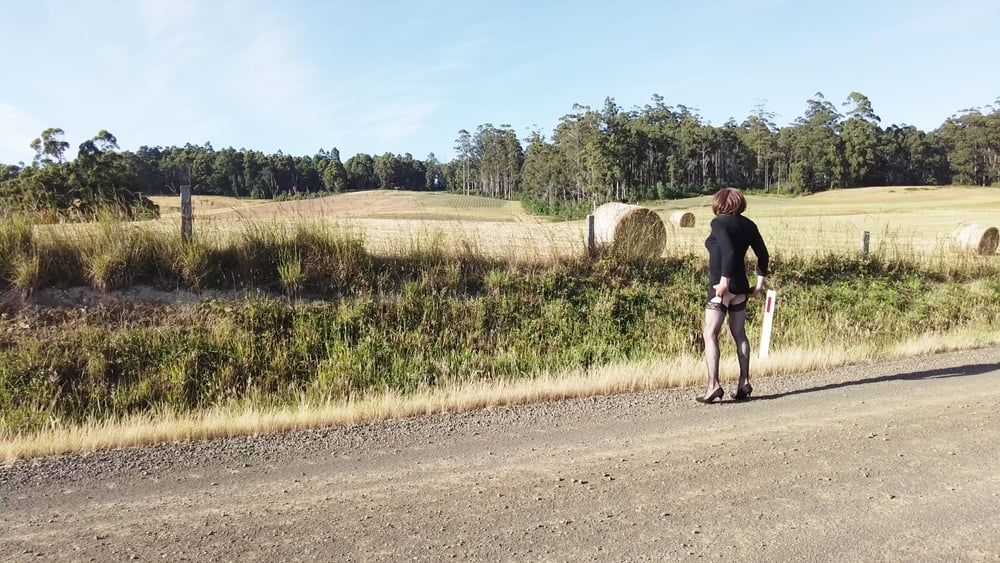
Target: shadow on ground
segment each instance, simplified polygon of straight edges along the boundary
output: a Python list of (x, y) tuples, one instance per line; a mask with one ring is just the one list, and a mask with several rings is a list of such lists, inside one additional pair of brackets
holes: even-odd
[(767, 395), (754, 396), (752, 400), (772, 400), (794, 395), (830, 390), (853, 386), (899, 380), (917, 380), (972, 376), (979, 375), (993, 371), (1000, 370), (1000, 363), (987, 363), (985, 364), (977, 364), (897, 374), (871, 378), (848, 381), (801, 389), (786, 392)]

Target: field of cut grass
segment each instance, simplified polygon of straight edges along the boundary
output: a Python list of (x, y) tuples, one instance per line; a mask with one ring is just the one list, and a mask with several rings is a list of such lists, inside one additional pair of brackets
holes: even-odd
[[(287, 220), (345, 220), (358, 219), (484, 221), (536, 222), (537, 220), (526, 213), (519, 202), (484, 197), (435, 192), (423, 192), (371, 190), (307, 199), (283, 201), (255, 200), (216, 196), (193, 196), (192, 203), (194, 215), (232, 221)], [(156, 196), (150, 199), (160, 206), (163, 219), (179, 217), (179, 196)]]
[[(583, 223), (553, 223), (525, 212), (520, 202), (447, 193), (374, 190), (309, 199), (279, 202), (208, 196), (193, 196), (196, 235), (214, 239), (238, 235), (249, 225), (265, 223), (292, 227), (303, 224), (337, 228), (362, 238), (370, 251), (386, 254), (417, 245), (446, 245), (461, 251), (471, 250), (489, 255), (538, 259), (579, 253), (582, 249)], [(179, 198), (174, 196), (158, 196), (152, 199), (161, 207), (161, 220), (141, 225), (154, 230), (179, 230)], [(61, 225), (44, 229), (50, 233), (90, 229), (85, 225)]]
[[(231, 198), (195, 197), (196, 231), (213, 238), (240, 231), (247, 225), (263, 221), (287, 224), (320, 223), (336, 225), (363, 238), (368, 249), (379, 253), (430, 241), (496, 256), (544, 259), (554, 256), (574, 255), (581, 252), (585, 228), (584, 221), (552, 222), (527, 214), (519, 203), (474, 196), (426, 192), (366, 191), (309, 200), (264, 203)], [(880, 187), (831, 191), (803, 197), (749, 195), (747, 215), (758, 223), (772, 252), (787, 254), (823, 254), (831, 252), (852, 252), (858, 249), (862, 231), (870, 231), (870, 251), (888, 256), (943, 258), (951, 255), (950, 235), (960, 224), (978, 222), (1000, 227), (1000, 190), (993, 188), (955, 187)], [(665, 256), (701, 252), (711, 218), (710, 196), (645, 203), (663, 216), (669, 227)], [(176, 230), (178, 217), (170, 211), (177, 198), (156, 198), (165, 212), (157, 227)], [(680, 228), (669, 223), (670, 214), (681, 209), (697, 216), (695, 228)]]
[[(924, 255), (949, 252), (950, 234), (961, 224), (978, 222), (1000, 227), (1000, 190), (992, 188), (956, 187), (876, 187), (870, 188), (836, 190), (802, 197), (770, 196), (753, 195), (748, 197), (747, 216), (756, 221), (771, 248), (784, 253), (823, 253), (833, 251), (852, 251), (858, 248), (862, 230), (871, 232), (871, 248), (873, 252)], [(695, 229), (673, 229), (673, 245), (695, 251), (701, 248), (711, 217), (711, 196), (649, 204), (667, 219), (673, 211), (683, 210), (694, 213), (697, 221)]]
[[(232, 197), (197, 195), (192, 198), (193, 211), (201, 216), (207, 216), (251, 209), (269, 202), (268, 200), (245, 199)], [(161, 219), (175, 219), (180, 217), (180, 200), (178, 196), (151, 196), (150, 198), (160, 209)]]

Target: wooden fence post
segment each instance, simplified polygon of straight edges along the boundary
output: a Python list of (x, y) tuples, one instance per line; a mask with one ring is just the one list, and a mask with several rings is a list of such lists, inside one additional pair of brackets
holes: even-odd
[(190, 242), (193, 232), (192, 224), (193, 218), (192, 212), (191, 189), (191, 185), (180, 185), (181, 207), (181, 213), (182, 217), (181, 224), (181, 237), (184, 242)]
[(870, 235), (869, 231), (862, 231), (860, 251), (863, 256), (868, 256), (869, 254)]
[(596, 256), (595, 226), (594, 215), (590, 214), (586, 218), (586, 247), (588, 255), (592, 258)]

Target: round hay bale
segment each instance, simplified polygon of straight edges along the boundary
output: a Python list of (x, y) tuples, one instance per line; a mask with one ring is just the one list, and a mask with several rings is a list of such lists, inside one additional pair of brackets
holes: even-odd
[(596, 246), (603, 251), (626, 257), (653, 258), (658, 257), (662, 254), (666, 241), (666, 228), (660, 216), (651, 210), (640, 206), (612, 202), (600, 206), (594, 212), (594, 238)]
[(982, 255), (987, 255), (995, 253), (1000, 242), (1000, 232), (996, 227), (980, 224), (967, 224), (958, 227), (952, 234), (952, 240), (954, 247), (957, 251), (976, 253)]
[(693, 228), (695, 225), (695, 218), (694, 213), (682, 211), (676, 211), (671, 216), (671, 222), (683, 228)]

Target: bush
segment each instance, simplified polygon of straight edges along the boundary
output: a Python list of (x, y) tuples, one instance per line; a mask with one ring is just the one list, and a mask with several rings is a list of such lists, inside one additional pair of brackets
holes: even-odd
[(549, 217), (559, 220), (574, 220), (583, 218), (592, 212), (594, 205), (592, 201), (580, 201), (582, 202), (556, 200), (551, 203), (544, 200), (530, 197), (521, 200), (526, 210), (532, 213)]

